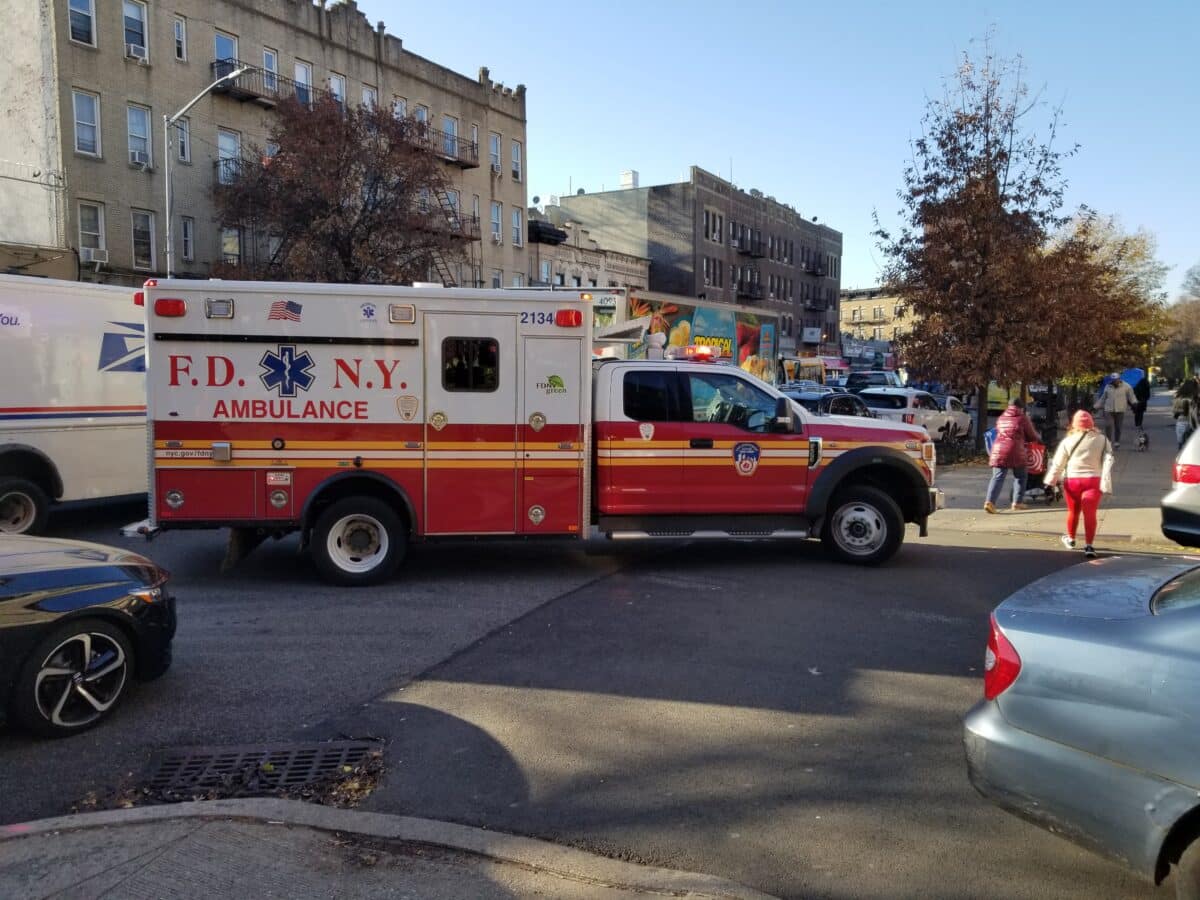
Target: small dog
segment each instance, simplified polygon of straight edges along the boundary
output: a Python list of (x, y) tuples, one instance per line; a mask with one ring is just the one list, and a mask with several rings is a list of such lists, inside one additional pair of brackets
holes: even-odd
[(1149, 443), (1149, 439), (1147, 433), (1143, 430), (1139, 430), (1139, 431), (1136, 443), (1136, 448), (1138, 452), (1144, 452), (1148, 449)]

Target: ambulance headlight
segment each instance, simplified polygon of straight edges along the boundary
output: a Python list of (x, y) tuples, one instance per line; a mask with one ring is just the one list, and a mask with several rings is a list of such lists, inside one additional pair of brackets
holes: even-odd
[(184, 504), (185, 500), (184, 493), (178, 489), (171, 489), (166, 492), (164, 496), (164, 500), (167, 506), (172, 509), (179, 509)]

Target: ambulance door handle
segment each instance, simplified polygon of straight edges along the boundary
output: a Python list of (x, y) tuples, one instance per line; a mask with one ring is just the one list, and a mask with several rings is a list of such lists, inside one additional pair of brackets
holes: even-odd
[(706, 438), (692, 438), (690, 441), (690, 447), (693, 449), (713, 449), (713, 440)]

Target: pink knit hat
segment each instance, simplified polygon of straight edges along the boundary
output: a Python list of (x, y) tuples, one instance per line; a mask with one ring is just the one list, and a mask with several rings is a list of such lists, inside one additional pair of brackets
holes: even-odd
[(1084, 410), (1079, 410), (1074, 415), (1071, 423), (1071, 427), (1076, 430), (1094, 430), (1095, 424), (1092, 414)]

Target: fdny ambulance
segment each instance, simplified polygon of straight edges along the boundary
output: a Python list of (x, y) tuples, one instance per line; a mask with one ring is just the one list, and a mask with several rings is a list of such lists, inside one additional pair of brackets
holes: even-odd
[(906, 521), (924, 526), (941, 501), (934, 483), (934, 446), (921, 428), (878, 420), (815, 417), (745, 370), (713, 361), (707, 347), (678, 348), (679, 359), (593, 361), (591, 294), (584, 290), (538, 291), (176, 280), (151, 282), (135, 297), (146, 309), (150, 446), (150, 519), (133, 528), (150, 536), (161, 529), (229, 527), (250, 542), (299, 530), (323, 578), (344, 585), (374, 584), (392, 575), (411, 542), (466, 537), (587, 537), (594, 527), (609, 538), (820, 537), (835, 558), (875, 564), (892, 556), (902, 541)]

